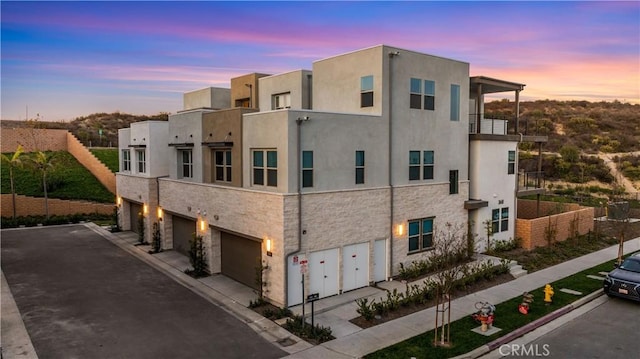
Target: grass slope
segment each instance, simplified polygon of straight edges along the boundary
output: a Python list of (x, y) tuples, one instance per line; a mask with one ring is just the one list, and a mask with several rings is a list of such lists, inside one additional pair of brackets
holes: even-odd
[(118, 151), (117, 147), (112, 149), (90, 149), (91, 153), (110, 169), (114, 173), (118, 172), (119, 168), (119, 162)]
[[(48, 177), (49, 188), (48, 195), (51, 198), (82, 200), (105, 203), (114, 203), (114, 195), (107, 190), (99, 181), (68, 152), (55, 152), (56, 159), (54, 169), (49, 172)], [(17, 169), (14, 174), (15, 179), (16, 193), (19, 194), (38, 197), (43, 197), (42, 180), (40, 173), (33, 171), (28, 165), (28, 161), (29, 154), (26, 154), (21, 158), (24, 165), (22, 169)], [(4, 194), (11, 193), (10, 186), (9, 172), (3, 163), (1, 170), (1, 192)]]

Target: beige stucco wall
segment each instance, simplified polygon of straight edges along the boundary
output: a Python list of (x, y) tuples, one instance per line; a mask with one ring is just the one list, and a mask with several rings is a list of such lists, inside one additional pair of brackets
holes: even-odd
[(228, 108), (230, 103), (230, 89), (222, 88), (209, 87), (203, 89), (187, 92), (183, 94), (183, 110), (189, 110), (201, 108), (210, 108), (217, 109)]
[(307, 70), (298, 70), (294, 71), (265, 77), (259, 79), (259, 87), (260, 91), (259, 100), (259, 108), (263, 111), (275, 110), (274, 106), (273, 95), (285, 93), (290, 93), (290, 109), (311, 109), (311, 98), (312, 94), (311, 87), (311, 71)]

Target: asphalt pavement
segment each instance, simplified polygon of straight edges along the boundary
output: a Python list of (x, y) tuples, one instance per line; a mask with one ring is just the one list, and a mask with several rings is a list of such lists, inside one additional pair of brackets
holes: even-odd
[(84, 225), (71, 225), (2, 231), (2, 269), (37, 354), (40, 358), (282, 358), (286, 353), (259, 335), (238, 318), (106, 240), (98, 233)]

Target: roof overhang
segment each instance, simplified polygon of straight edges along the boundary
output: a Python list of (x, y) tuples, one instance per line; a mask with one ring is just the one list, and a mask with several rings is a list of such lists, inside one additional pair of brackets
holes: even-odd
[(470, 93), (477, 93), (480, 86), (482, 94), (493, 93), (505, 92), (512, 91), (522, 91), (526, 85), (524, 84), (501, 80), (483, 76), (475, 76), (470, 78)]
[(133, 148), (146, 148), (146, 144), (142, 144), (138, 145), (128, 145), (128, 147)]
[(224, 141), (220, 142), (204, 142), (201, 144), (212, 148), (226, 148), (233, 147), (233, 142), (229, 141)]
[(168, 146), (173, 147), (194, 147), (194, 143), (169, 143)]
[(488, 201), (472, 199), (470, 199), (464, 202), (464, 208), (468, 210), (472, 210), (481, 208), (488, 207)]

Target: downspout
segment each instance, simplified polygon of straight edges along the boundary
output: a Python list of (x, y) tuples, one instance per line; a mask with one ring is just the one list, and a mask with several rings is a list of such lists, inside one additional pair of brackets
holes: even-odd
[(393, 152), (393, 127), (392, 123), (393, 103), (393, 82), (392, 59), (400, 53), (397, 51), (392, 51), (388, 53), (389, 59), (389, 88), (388, 119), (388, 180), (390, 191), (390, 201), (389, 206), (390, 206), (389, 229), (389, 266), (388, 277), (391, 277), (393, 272), (393, 238), (394, 216), (394, 198), (393, 175), (392, 170), (393, 160), (392, 156)]
[[(289, 252), (285, 255), (284, 276), (285, 280), (284, 285), (286, 296), (285, 307), (288, 306), (289, 301), (288, 294), (288, 258), (292, 255), (300, 252), (302, 240), (302, 193), (301, 178), (302, 174), (301, 167), (301, 127), (302, 123), (308, 121), (310, 117), (307, 116), (303, 117), (298, 117), (296, 120), (297, 129), (296, 142), (296, 158), (297, 164), (296, 169), (298, 174), (297, 177), (297, 201), (298, 213), (297, 217), (298, 224), (297, 247), (293, 251)], [(304, 297), (303, 299), (303, 305), (304, 303)]]

